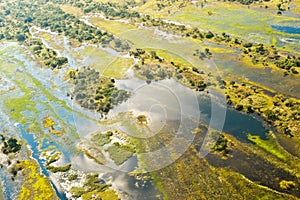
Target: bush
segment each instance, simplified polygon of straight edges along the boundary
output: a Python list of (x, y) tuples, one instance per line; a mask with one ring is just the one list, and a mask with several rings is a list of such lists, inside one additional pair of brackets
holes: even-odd
[(21, 149), (21, 145), (18, 141), (18, 140), (14, 138), (9, 138), (7, 142), (4, 142), (4, 146), (2, 148), (2, 152), (5, 154), (11, 153), (15, 153), (19, 151)]
[(295, 188), (296, 188), (296, 183), (295, 183), (292, 181), (282, 180), (279, 185), (280, 185), (280, 188), (285, 190), (289, 190)]
[(206, 35), (205, 37), (208, 39), (215, 37), (214, 36), (214, 34), (213, 33), (209, 31)]

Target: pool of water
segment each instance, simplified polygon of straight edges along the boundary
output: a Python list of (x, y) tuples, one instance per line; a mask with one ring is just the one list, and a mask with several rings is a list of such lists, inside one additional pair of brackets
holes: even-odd
[[(239, 112), (230, 107), (226, 107), (226, 116), (223, 128), (221, 131), (234, 135), (237, 138), (243, 141), (248, 141), (247, 136), (247, 134), (257, 135), (264, 139), (267, 139), (266, 134), (268, 133), (269, 129), (263, 125), (263, 120), (264, 119)], [(199, 108), (201, 112), (201, 120), (207, 123), (208, 123), (211, 118), (212, 113), (211, 104), (212, 104), (211, 99), (207, 98), (199, 97)], [(215, 104), (219, 107), (222, 106), (219, 104)]]
[[(124, 80), (117, 82), (118, 86), (131, 91), (133, 95), (127, 102), (117, 107), (113, 112), (132, 111), (138, 113), (143, 113), (154, 119), (153, 120), (149, 127), (156, 131), (162, 127), (163, 122), (170, 120), (180, 120), (185, 123), (184, 116), (189, 116), (196, 121), (203, 121), (211, 126), (212, 128), (232, 134), (239, 139), (246, 141), (248, 132), (266, 139), (265, 135), (268, 131), (268, 128), (264, 127), (263, 120), (253, 116), (242, 113), (227, 107), (224, 103), (224, 99), (221, 98), (222, 94), (215, 95), (213, 91), (209, 92), (212, 94), (206, 94), (206, 92), (198, 93), (190, 89), (183, 86), (174, 80), (172, 79), (154, 82), (150, 84), (146, 84), (145, 81), (136, 78), (129, 80)], [(197, 123), (192, 124), (188, 123), (189, 126), (197, 126)]]
[(281, 32), (292, 34), (300, 34), (300, 27), (290, 26), (276, 25), (272, 25), (271, 27), (276, 30), (280, 31)]

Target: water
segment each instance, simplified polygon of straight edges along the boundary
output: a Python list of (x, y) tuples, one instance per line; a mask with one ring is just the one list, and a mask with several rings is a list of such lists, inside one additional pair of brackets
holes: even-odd
[[(266, 134), (268, 130), (263, 124), (263, 119), (242, 113), (228, 107), (224, 108), (224, 102), (219, 102), (220, 98), (214, 95), (210, 96), (204, 92), (198, 93), (190, 89), (183, 86), (174, 80), (172, 79), (154, 82), (149, 85), (142, 80), (135, 78), (130, 80), (124, 80), (117, 82), (117, 83), (120, 88), (130, 90), (133, 94), (131, 98), (125, 103), (117, 107), (113, 112), (132, 111), (138, 113), (148, 114), (150, 118), (153, 118), (154, 125), (150, 125), (150, 129), (160, 130), (162, 122), (170, 120), (181, 120), (185, 118), (181, 116), (189, 116), (198, 121), (203, 121), (208, 124), (212, 125), (212, 128), (229, 133), (242, 140), (247, 141), (247, 134), (257, 135), (266, 140)], [(226, 112), (226, 117), (224, 123), (222, 119), (224, 112)], [(218, 123), (211, 124), (211, 120), (214, 120)], [(197, 126), (196, 124), (192, 124), (192, 126)], [(212, 107), (213, 104), (216, 107)]]
[[(221, 131), (234, 135), (237, 138), (244, 141), (248, 141), (247, 136), (247, 134), (256, 135), (260, 136), (263, 139), (267, 139), (266, 135), (268, 132), (268, 128), (264, 127), (262, 121), (263, 119), (256, 118), (253, 116), (239, 112), (233, 109), (234, 108), (227, 107), (226, 110), (226, 116), (223, 128)], [(201, 120), (205, 122), (205, 123), (209, 123), (212, 114), (211, 109), (211, 99), (199, 96), (199, 108), (201, 112)], [(218, 103), (217, 106), (221, 106)]]
[(281, 32), (292, 34), (300, 34), (300, 27), (290, 26), (274, 25), (271, 26), (271, 27), (276, 30), (280, 31)]
[(249, 80), (260, 84), (285, 95), (293, 97), (300, 98), (300, 79), (298, 76), (284, 77), (282, 72), (276, 69), (271, 71), (266, 70), (266, 68), (259, 67), (255, 68), (248, 66), (241, 61), (237, 60), (236, 56), (228, 55), (225, 58), (220, 56), (216, 57), (214, 61), (219, 68), (223, 73), (225, 77), (227, 76), (232, 77), (232, 75), (237, 75)]
[[(116, 107), (110, 114), (112, 116), (123, 111), (131, 111), (135, 114), (145, 114), (150, 117), (151, 123), (149, 127), (151, 132), (155, 134), (171, 121), (176, 121), (180, 122), (178, 127), (183, 126), (178, 132), (187, 133), (197, 127), (200, 120), (210, 124), (213, 114), (217, 114), (212, 111), (215, 104), (215, 111), (220, 111), (224, 110), (224, 105), (218, 103), (216, 99), (212, 98), (204, 93), (198, 93), (180, 84), (172, 79), (154, 82), (148, 84), (144, 81), (133, 77), (132, 79), (117, 81), (117, 87), (131, 91), (133, 95), (128, 101)], [(82, 157), (83, 155), (76, 157), (69, 155), (67, 150), (65, 150), (59, 145), (52, 141), (48, 141), (54, 146), (64, 153), (63, 154), (69, 158), (74, 168), (87, 172), (95, 172), (104, 173), (105, 180), (110, 179), (114, 186), (118, 189), (128, 194), (131, 199), (153, 199), (157, 193), (154, 185), (147, 181), (146, 188), (136, 188), (134, 185), (137, 180), (133, 177), (129, 176), (127, 173), (107, 168), (106, 166), (101, 166), (88, 159)], [(231, 134), (242, 140), (247, 140), (247, 134), (258, 135), (264, 138), (267, 130), (263, 125), (261, 120), (234, 110), (225, 108), (226, 114), (226, 118), (223, 126), (221, 121), (217, 124), (222, 126), (215, 126), (218, 130), (222, 130)], [(23, 138), (26, 139), (32, 150), (32, 157), (39, 163), (42, 173), (49, 178), (49, 174), (44, 165), (45, 161), (40, 158), (41, 153), (39, 148), (39, 144), (36, 140), (33, 135), (29, 134), (25, 131), (23, 126), (19, 124), (18, 127)], [(60, 117), (64, 119), (68, 125), (80, 127), (84, 118), (73, 114), (73, 118), (78, 118), (78, 124), (73, 124), (71, 117), (66, 110), (52, 103), (52, 106)], [(65, 195), (59, 191), (51, 181), (52, 185), (60, 199), (66, 199)], [(133, 169), (136, 165), (136, 161), (134, 157), (129, 164), (129, 168)], [(38, 73), (31, 73), (35, 78), (40, 77), (38, 80), (42, 79), (45, 75)], [(46, 88), (54, 95), (55, 91), (50, 90), (51, 86), (46, 84)], [(47, 140), (43, 140), (42, 149), (47, 147)], [(87, 134), (88, 130), (84, 127), (81, 132)], [(34, 71), (34, 68), (29, 67), (24, 70)], [(145, 139), (150, 136), (144, 135)], [(219, 116), (221, 120), (223, 116)], [(192, 135), (190, 134), (182, 134), (185, 135)]]
[[(38, 163), (40, 167), (43, 174), (47, 177), (49, 177), (49, 174), (44, 165), (45, 161), (40, 158), (41, 154), (42, 153), (38, 150), (38, 146), (39, 144), (34, 137), (34, 135), (30, 134), (29, 135), (21, 124), (19, 124), (17, 125), (20, 130), (22, 137), (27, 141), (31, 148), (32, 152), (32, 156)], [(57, 195), (61, 200), (67, 200), (66, 195), (62, 192), (58, 191), (57, 187), (55, 186), (51, 180), (50, 179), (51, 184)]]

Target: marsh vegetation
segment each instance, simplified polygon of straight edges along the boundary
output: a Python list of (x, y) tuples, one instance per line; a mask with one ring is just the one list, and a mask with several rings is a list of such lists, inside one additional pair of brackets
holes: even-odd
[[(280, 32), (270, 28), (271, 24), (290, 23), (296, 18), (298, 2), (288, 1), (260, 1), (248, 0), (199, 2), (178, 0), (124, 1), (81, 1), (77, 0), (17, 1), (1, 0), (0, 5), (0, 67), (1, 71), (0, 84), (10, 89), (1, 90), (0, 103), (1, 159), (1, 179), (5, 180), (4, 189), (16, 187), (15, 192), (19, 199), (64, 199), (64, 195), (59, 192), (49, 177), (49, 173), (61, 180), (63, 190), (70, 198), (114, 200), (125, 197), (141, 199), (148, 195), (147, 190), (151, 191), (150, 198), (171, 199), (295, 199), (300, 198), (299, 181), (300, 101), (296, 94), (293, 98), (285, 92), (278, 92), (276, 88), (281, 86), (277, 79), (263, 80), (273, 86), (274, 90), (250, 80), (243, 73), (223, 76), (223, 67), (218, 74), (212, 66), (213, 60), (220, 63), (237, 62), (241, 72), (249, 67), (254, 75), (259, 76), (258, 69), (271, 69), (269, 76), (280, 73), (282, 79), (290, 79), (288, 87), (299, 80), (300, 59), (298, 51), (293, 42), (287, 43), (283, 41), (297, 41), (298, 34)], [(228, 133), (213, 129), (203, 122), (188, 118), (185, 129), (178, 131), (179, 120), (169, 117), (165, 120), (159, 118), (159, 112), (143, 110), (149, 99), (141, 99), (138, 105), (128, 105), (128, 101), (141, 94), (132, 85), (146, 82), (145, 86), (152, 86), (156, 83), (166, 85), (168, 81), (172, 83), (172, 89), (196, 96), (198, 100), (216, 90), (225, 94), (229, 111), (250, 117), (266, 129), (266, 133), (254, 133), (255, 127), (246, 132), (229, 129)], [(143, 156), (148, 153), (169, 145), (176, 153), (170, 153), (173, 162), (164, 168), (151, 172), (144, 172), (151, 166), (168, 160), (163, 156)], [(104, 164), (116, 168), (130, 165), (132, 177), (123, 180), (126, 174), (116, 181), (109, 175), (118, 176), (117, 172), (105, 171)], [(211, 138), (207, 144), (211, 153), (201, 160), (198, 155), (207, 132)], [(179, 157), (177, 152), (186, 138), (194, 135), (193, 141)], [(119, 180), (131, 184), (124, 193), (124, 187), (117, 185)], [(245, 119), (232, 118), (240, 123), (251, 124)], [(232, 21), (238, 14), (241, 25)], [(198, 124), (195, 130), (190, 130), (192, 123)], [(171, 143), (174, 138), (178, 139), (176, 145)], [(107, 184), (103, 179), (110, 179), (111, 183)], [(175, 112), (170, 101), (169, 109)], [(159, 191), (149, 190), (155, 186)], [(161, 127), (156, 132), (151, 129)], [(150, 92), (155, 87), (148, 87)], [(10, 180), (5, 179), (5, 172)], [(100, 173), (91, 174), (93, 170)], [(259, 33), (253, 34), (254, 29)]]

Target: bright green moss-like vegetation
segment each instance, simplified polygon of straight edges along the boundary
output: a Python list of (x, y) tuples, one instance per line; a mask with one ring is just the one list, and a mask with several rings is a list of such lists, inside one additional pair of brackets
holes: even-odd
[(54, 166), (49, 166), (51, 165), (46, 166), (46, 169), (54, 173), (61, 172), (68, 172), (66, 171), (70, 170), (71, 166), (71, 164), (66, 164), (68, 165), (56, 167)]
[(249, 140), (254, 143), (261, 148), (275, 156), (284, 161), (288, 160), (287, 159), (286, 154), (281, 150), (280, 150), (279, 146), (275, 143), (276, 141), (271, 139), (269, 140), (264, 140), (262, 139), (258, 136), (254, 136), (250, 134), (248, 136), (248, 140)]
[(121, 165), (123, 163), (129, 158), (132, 156), (135, 151), (131, 146), (127, 145), (121, 145), (118, 143), (114, 143), (113, 145), (108, 147), (106, 150), (109, 153), (111, 160), (112, 158), (117, 165)]
[(105, 133), (98, 132), (94, 134), (93, 135), (91, 139), (92, 142), (96, 145), (100, 147), (111, 142), (111, 136), (114, 134), (110, 131), (108, 131)]

